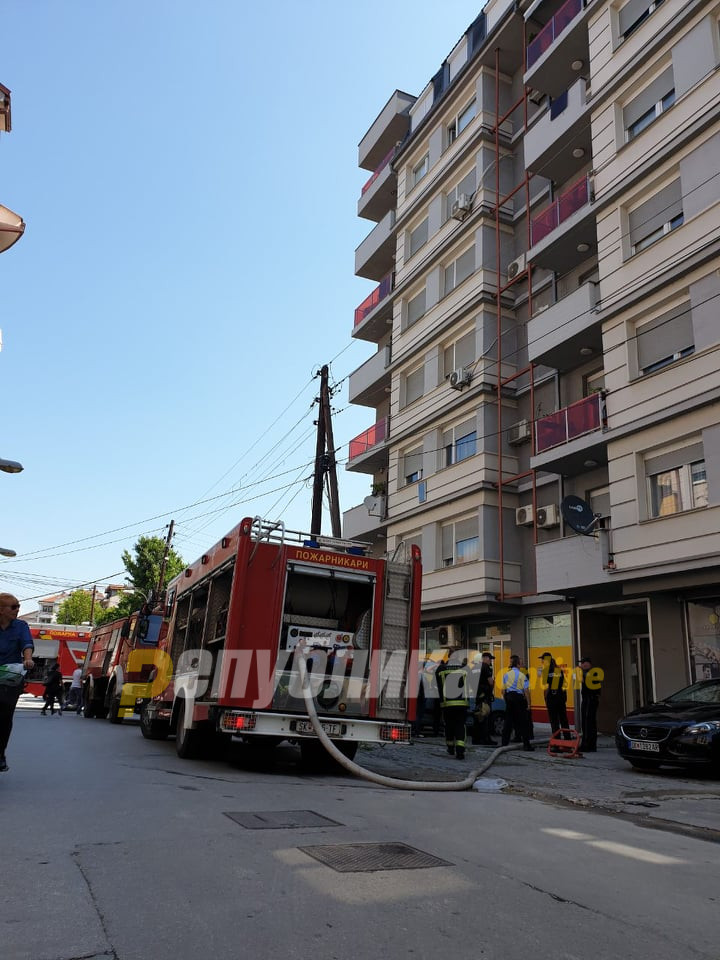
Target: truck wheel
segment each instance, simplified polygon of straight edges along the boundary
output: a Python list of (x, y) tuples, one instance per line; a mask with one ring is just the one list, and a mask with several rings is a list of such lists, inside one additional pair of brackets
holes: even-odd
[(191, 729), (185, 727), (184, 722), (186, 707), (185, 701), (181, 700), (178, 710), (176, 733), (176, 751), (179, 758), (186, 759), (198, 759), (203, 753), (203, 735), (204, 731), (200, 728)]
[(140, 727), (143, 737), (150, 740), (164, 740), (168, 738), (170, 725), (168, 721), (154, 719), (150, 719), (147, 713), (147, 709), (143, 708), (140, 719)]
[(95, 718), (96, 716), (97, 702), (94, 700), (88, 697), (86, 692), (84, 696), (84, 706), (83, 713), (85, 718)]
[(113, 695), (109, 702), (109, 708), (106, 712), (107, 717), (112, 724), (120, 724), (123, 719), (119, 716), (120, 706), (120, 698)]

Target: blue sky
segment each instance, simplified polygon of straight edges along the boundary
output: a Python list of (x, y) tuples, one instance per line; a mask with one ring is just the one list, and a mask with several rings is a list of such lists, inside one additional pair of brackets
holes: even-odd
[[(347, 375), (371, 355), (372, 345), (350, 339), (354, 310), (374, 285), (354, 276), (354, 250), (373, 225), (356, 217), (357, 199), (368, 174), (357, 167), (357, 144), (395, 88), (418, 94), (483, 5), (462, 0), (376, 2), (210, 0), (202, 6), (182, 0), (5, 0), (0, 81), (12, 90), (12, 133), (0, 135), (0, 202), (25, 218), (25, 236), (0, 258), (0, 326), (3, 332), (0, 379), (3, 402), (0, 456), (23, 462), (22, 475), (1, 474), (0, 545), (17, 551), (17, 559), (0, 560), (0, 586), (28, 599), (87, 581), (122, 580), (121, 553), (143, 533), (161, 534), (172, 516), (176, 521), (175, 547), (190, 562), (246, 514), (283, 519), (293, 530), (309, 528), (314, 437), (312, 401), (317, 392), (316, 369), (331, 361), (331, 380), (342, 383), (334, 399), (334, 431), (341, 461), (347, 456), (347, 442), (374, 422), (373, 410), (347, 405)], [(354, 506), (369, 492), (369, 477), (349, 473), (339, 466), (341, 511)]]

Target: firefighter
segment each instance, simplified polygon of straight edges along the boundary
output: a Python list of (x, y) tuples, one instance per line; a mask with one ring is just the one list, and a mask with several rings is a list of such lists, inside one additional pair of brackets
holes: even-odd
[(448, 753), (455, 756), (458, 760), (463, 760), (465, 755), (465, 741), (466, 731), (465, 722), (469, 703), (468, 690), (468, 677), (467, 660), (462, 658), (456, 651), (451, 653), (447, 662), (438, 666), (435, 674), (443, 716), (447, 749)]
[(581, 691), (581, 730), (582, 734), (580, 752), (597, 752), (597, 713), (600, 696), (602, 680), (602, 674), (600, 670), (593, 670), (592, 661), (589, 657), (583, 657), (578, 664), (582, 672)]

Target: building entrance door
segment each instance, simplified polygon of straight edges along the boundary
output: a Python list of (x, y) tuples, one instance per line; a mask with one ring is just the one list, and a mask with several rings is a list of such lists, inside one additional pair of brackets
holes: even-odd
[(623, 638), (622, 644), (623, 650), (623, 675), (626, 712), (645, 706), (653, 700), (652, 671), (650, 653), (650, 643), (648, 635), (635, 635)]

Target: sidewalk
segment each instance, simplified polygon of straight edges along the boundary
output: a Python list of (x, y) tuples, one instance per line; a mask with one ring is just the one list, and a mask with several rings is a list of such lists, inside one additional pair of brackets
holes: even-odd
[[(532, 754), (518, 750), (502, 754), (483, 777), (507, 781), (503, 792), (522, 795), (558, 805), (580, 806), (629, 818), (641, 824), (691, 834), (720, 842), (720, 779), (700, 772), (690, 775), (687, 771), (664, 768), (657, 772), (637, 771), (617, 754), (613, 738), (600, 736), (598, 740), (598, 752), (575, 758), (549, 756), (546, 745), (537, 744)], [(355, 761), (373, 771), (404, 779), (423, 780), (444, 780), (461, 779), (487, 760), (494, 748), (468, 745), (465, 761), (460, 761), (447, 754), (443, 737), (427, 737), (413, 741), (409, 746), (382, 745), (362, 747)], [(550, 726), (535, 724), (536, 740), (549, 737)]]

